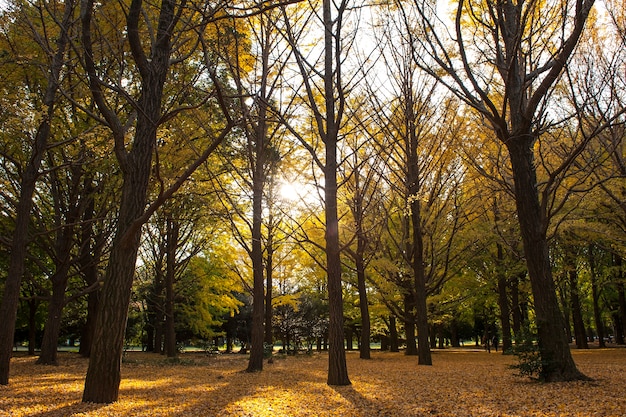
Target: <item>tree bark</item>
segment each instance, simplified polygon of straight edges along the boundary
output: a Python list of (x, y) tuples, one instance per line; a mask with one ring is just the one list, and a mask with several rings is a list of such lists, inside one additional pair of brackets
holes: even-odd
[(93, 345), (82, 398), (83, 402), (108, 403), (116, 401), (119, 395), (120, 371), (128, 309), (140, 239), (142, 222), (138, 221), (143, 216), (147, 200), (147, 194), (157, 130), (161, 115), (162, 92), (169, 69), (171, 46), (170, 38), (175, 20), (174, 11), (176, 1), (163, 0), (160, 9), (156, 39), (148, 59), (144, 54), (139, 36), (139, 23), (142, 7), (142, 0), (132, 0), (127, 17), (128, 38), (132, 53), (141, 74), (141, 96), (137, 104), (139, 108), (131, 150), (127, 151), (124, 142), (125, 135), (121, 125), (102, 97), (93, 58), (91, 39), (91, 26), (93, 0), (85, 0), (81, 8), (82, 32), (84, 55), (93, 93), (100, 110), (108, 121), (116, 142), (115, 149), (123, 176), (122, 193), (116, 231), (105, 276)]
[(606, 347), (604, 339), (604, 323), (603, 323), (601, 311), (599, 303), (600, 295), (600, 290), (598, 286), (596, 269), (595, 246), (591, 243), (588, 248), (588, 258), (590, 273), (590, 278), (592, 290), (592, 298), (594, 315), (594, 319), (598, 340), (599, 347), (604, 348)]
[(39, 304), (38, 300), (28, 300), (29, 314), (29, 325), (28, 348), (28, 356), (35, 356), (36, 332), (36, 315)]
[(545, 224), (546, 220), (540, 207), (532, 147), (535, 138), (528, 134), (518, 134), (505, 142), (509, 151), (513, 173), (517, 211), (529, 275), (534, 298), (536, 319), (539, 339), (539, 349), (543, 364), (540, 377), (547, 381), (567, 381), (587, 378), (577, 369), (572, 358), (565, 332), (564, 319), (559, 308), (551, 269)]

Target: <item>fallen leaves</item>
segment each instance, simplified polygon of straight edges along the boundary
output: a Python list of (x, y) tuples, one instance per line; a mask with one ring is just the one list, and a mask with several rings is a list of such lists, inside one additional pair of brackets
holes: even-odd
[(36, 365), (34, 357), (18, 356), (12, 360), (11, 385), (0, 387), (0, 417), (71, 416), (97, 417), (106, 416), (213, 416), (217, 417), (334, 416), (360, 417), (371, 416), (497, 416), (501, 417), (524, 416), (543, 417), (626, 416), (626, 349), (572, 351), (579, 369), (595, 381), (587, 382), (541, 384), (514, 376), (508, 366), (516, 361), (514, 357), (466, 349), (433, 352), (433, 366), (417, 366), (417, 357), (407, 357), (400, 353), (374, 352), (372, 360), (360, 360), (356, 352), (348, 352), (348, 367), (352, 386), (332, 387), (326, 384), (327, 354), (304, 355), (275, 360), (259, 373), (244, 373), (248, 358), (240, 355), (223, 355), (217, 358), (185, 353), (179, 364), (168, 363), (161, 356), (144, 353), (129, 353), (131, 360), (123, 364), (119, 402), (104, 405), (80, 403), (87, 361), (74, 354), (60, 354), (60, 365), (55, 367)]

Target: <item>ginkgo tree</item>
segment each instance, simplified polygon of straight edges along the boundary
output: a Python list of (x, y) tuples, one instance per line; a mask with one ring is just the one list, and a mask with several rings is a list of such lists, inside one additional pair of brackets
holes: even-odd
[[(208, 24), (226, 13), (223, 9), (213, 9), (207, 4), (192, 2), (187, 3), (165, 0), (156, 5), (134, 0), (129, 5), (83, 1), (80, 8), (81, 38), (80, 49), (88, 84), (98, 111), (93, 115), (111, 130), (113, 147), (123, 178), (117, 227), (105, 275), (97, 324), (83, 395), (84, 402), (108, 403), (116, 400), (119, 392), (121, 360), (126, 320), (142, 226), (150, 217), (192, 174), (209, 156), (231, 131), (236, 123), (217, 72), (220, 58), (211, 52), (211, 38), (218, 34)], [(167, 122), (184, 112), (200, 108), (205, 109), (207, 122), (198, 133), (206, 142), (193, 162), (168, 181), (157, 181), (157, 197), (150, 202), (148, 192), (153, 174), (159, 171), (158, 160), (154, 159), (159, 134)], [(110, 42), (103, 35), (116, 32), (121, 38), (116, 42)], [(175, 76), (179, 74), (193, 74), (191, 78)]]
[[(514, 182), (514, 192), (527, 266), (533, 292), (540, 351), (542, 361), (541, 378), (550, 381), (584, 379), (584, 375), (577, 369), (570, 352), (553, 280), (546, 234), (550, 219), (546, 207), (553, 181), (538, 194), (534, 147), (548, 126), (545, 122), (552, 90), (576, 47), (583, 32), (595, 0), (558, 1), (554, 2), (516, 2), (509, 0), (499, 2), (459, 1), (453, 13), (452, 23), (446, 24), (439, 19), (431, 2), (416, 0), (409, 4), (396, 2), (401, 16), (418, 16), (417, 25), (407, 18), (407, 33), (418, 33), (412, 38), (424, 47), (421, 66), (446, 86), (481, 116), (493, 133), (494, 139), (502, 142), (508, 151)], [(561, 170), (569, 168), (573, 157), (564, 161)]]
[[(10, 247), (11, 253), (0, 306), (0, 313), (5, 320), (0, 329), (0, 384), (5, 385), (9, 383), (9, 370), (20, 291), (29, 237), (28, 230), (31, 219), (31, 210), (33, 206), (33, 198), (43, 159), (48, 148), (59, 98), (58, 90), (67, 59), (66, 55), (70, 45), (70, 34), (73, 23), (73, 15), (75, 11), (75, 2), (67, 1), (61, 6), (52, 8), (55, 17), (48, 22), (38, 21), (33, 9), (27, 4), (15, 3), (14, 14), (5, 13), (8, 23), (20, 22), (24, 24), (24, 33), (30, 33), (42, 42), (35, 49), (47, 64), (43, 66), (43, 71), (34, 77), (42, 83), (35, 90), (41, 89), (43, 95), (35, 106), (38, 115), (35, 119), (35, 124), (31, 129), (22, 131), (24, 142), (30, 145), (30, 151), (22, 170), (21, 183), (15, 211), (15, 219)], [(8, 49), (5, 53), (15, 55), (21, 53), (15, 38), (5, 37), (2, 45)], [(50, 22), (50, 30), (58, 35), (55, 43), (46, 37), (43, 28), (47, 27)], [(28, 74), (22, 74), (26, 76), (19, 83), (29, 80)], [(8, 30), (7, 33), (15, 34), (15, 30)], [(15, 68), (18, 76), (23, 73)], [(29, 42), (25, 45), (33, 45)]]

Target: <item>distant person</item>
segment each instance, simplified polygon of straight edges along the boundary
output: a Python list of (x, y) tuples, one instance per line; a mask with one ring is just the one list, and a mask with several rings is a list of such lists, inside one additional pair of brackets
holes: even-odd
[(498, 349), (499, 340), (498, 336), (494, 336), (492, 342), (494, 348), (497, 353)]

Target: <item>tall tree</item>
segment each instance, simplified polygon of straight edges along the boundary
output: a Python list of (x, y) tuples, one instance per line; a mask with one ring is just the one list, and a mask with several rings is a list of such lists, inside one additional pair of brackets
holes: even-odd
[[(548, 381), (572, 380), (586, 378), (578, 370), (571, 356), (558, 303), (551, 268), (547, 238), (549, 219), (546, 200), (555, 179), (545, 187), (540, 199), (533, 148), (545, 128), (546, 104), (556, 82), (560, 77), (582, 34), (594, 0), (559, 1), (552, 4), (506, 1), (497, 2), (480, 2), (465, 0), (458, 2), (453, 25), (454, 39), (444, 39), (442, 33), (449, 33), (444, 25), (436, 25), (435, 12), (430, 2), (417, 0), (412, 3), (420, 19), (420, 31), (425, 37), (416, 38), (427, 51), (422, 62), (424, 68), (478, 112), (490, 126), (495, 138), (503, 143), (508, 150), (513, 176), (517, 212), (534, 299), (542, 366), (541, 377)], [(567, 169), (575, 158), (569, 158), (563, 164), (561, 170)], [(454, 53), (444, 48), (449, 41), (456, 49)], [(409, 13), (403, 3), (397, 3), (406, 17)], [(479, 57), (488, 58), (479, 62), (471, 61)], [(539, 27), (543, 28), (540, 34), (535, 33)]]
[[(141, 0), (133, 0), (124, 12), (126, 19), (123, 27), (113, 27), (114, 32), (125, 32), (129, 52), (108, 50), (113, 44), (99, 38), (98, 25), (118, 22), (116, 4), (97, 4), (90, 0), (81, 2), (82, 44), (83, 60), (93, 98), (105, 124), (111, 131), (114, 142), (114, 149), (123, 177), (123, 182), (116, 231), (106, 271), (93, 345), (83, 393), (83, 402), (109, 403), (117, 400), (119, 392), (120, 370), (125, 328), (142, 226), (150, 217), (191, 175), (206, 159), (231, 130), (234, 123), (216, 77), (216, 63), (206, 50), (199, 56), (200, 50), (190, 50), (177, 42), (187, 44), (187, 36), (193, 36), (193, 47), (207, 47), (205, 28), (208, 19), (213, 19), (217, 12), (205, 4), (192, 11), (193, 2), (164, 0), (158, 5), (145, 3)], [(215, 106), (221, 110), (222, 121), (208, 123), (202, 136), (210, 138), (206, 147), (189, 166), (165, 187), (165, 180), (159, 177), (161, 188), (156, 199), (148, 206), (148, 189), (153, 172), (159, 174), (159, 167), (153, 165), (159, 128), (182, 111), (197, 108), (208, 102), (211, 96), (217, 97)], [(209, 82), (209, 95), (203, 95), (195, 89), (198, 85), (198, 78), (181, 79), (186, 72), (184, 66), (192, 60), (198, 66), (196, 78), (202, 73)], [(178, 76), (171, 78), (170, 82), (182, 81), (179, 92), (165, 101), (164, 94), (173, 65), (180, 69)], [(111, 97), (112, 90), (117, 98), (126, 100), (126, 108), (116, 108)], [(133, 70), (133, 77), (123, 75), (127, 69)], [(113, 61), (115, 65), (106, 63), (108, 54)], [(113, 69), (120, 69), (121, 73), (107, 73)], [(199, 17), (199, 21), (191, 20), (191, 15)], [(206, 109), (211, 115), (215, 108)], [(133, 67), (127, 67), (128, 60)]]
[[(337, 181), (338, 161), (337, 146), (340, 140), (340, 129), (344, 116), (347, 88), (343, 72), (344, 54), (347, 54), (350, 43), (343, 32), (349, 9), (349, 2), (345, 0), (335, 3), (329, 0), (321, 0), (321, 15), (317, 9), (306, 17), (292, 21), (285, 9), (285, 33), (293, 52), (304, 87), (304, 101), (312, 112), (315, 135), (323, 143), (323, 150), (316, 149), (316, 141), (309, 142), (301, 140), (302, 144), (310, 151), (312, 157), (323, 174), (326, 267), (329, 302), (329, 365), (327, 383), (331, 385), (350, 385), (344, 348), (344, 325), (342, 291), (341, 252), (339, 237), (339, 222), (337, 202), (338, 179)], [(319, 24), (323, 30), (322, 50), (319, 62), (312, 61), (299, 42), (303, 35), (296, 28), (296, 24), (315, 24), (312, 16), (319, 16)], [(319, 3), (312, 3), (313, 8), (319, 8)]]
[[(58, 37), (55, 45), (41, 45), (48, 54), (47, 81), (43, 88), (44, 92), (41, 111), (41, 120), (31, 140), (32, 148), (29, 160), (23, 171), (19, 200), (17, 206), (15, 223), (11, 245), (11, 253), (8, 271), (0, 307), (0, 314), (3, 318), (3, 323), (0, 327), (0, 384), (5, 385), (9, 384), (9, 370), (22, 277), (24, 273), (24, 264), (28, 239), (28, 230), (36, 182), (39, 177), (41, 164), (48, 146), (48, 142), (51, 132), (58, 96), (58, 89), (70, 39), (70, 31), (74, 18), (74, 1), (64, 1), (63, 7), (55, 8), (57, 15), (55, 22), (58, 22)], [(18, 12), (27, 14), (28, 5), (16, 5)], [(34, 35), (39, 39), (49, 40), (44, 36), (35, 32)], [(33, 24), (32, 29), (38, 26)]]

